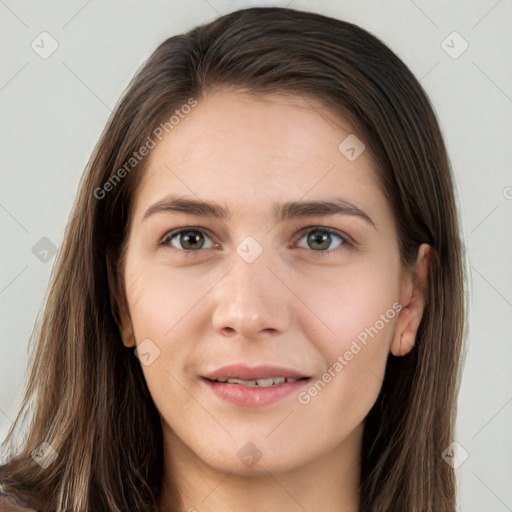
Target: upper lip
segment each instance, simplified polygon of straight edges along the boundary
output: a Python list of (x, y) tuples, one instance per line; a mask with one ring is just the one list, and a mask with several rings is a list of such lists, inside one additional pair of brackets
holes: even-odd
[(203, 377), (211, 380), (215, 380), (220, 378), (227, 379), (254, 380), (263, 379), (273, 377), (281, 377), (298, 379), (303, 378), (307, 378), (308, 376), (296, 370), (281, 366), (271, 365), (266, 365), (250, 366), (238, 364), (231, 364), (219, 368)]

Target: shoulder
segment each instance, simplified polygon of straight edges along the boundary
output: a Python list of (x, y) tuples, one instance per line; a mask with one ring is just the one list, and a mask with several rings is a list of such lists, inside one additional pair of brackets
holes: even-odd
[(8, 492), (3, 489), (2, 484), (0, 484), (0, 512), (38, 512), (34, 509), (29, 507), (15, 496)]

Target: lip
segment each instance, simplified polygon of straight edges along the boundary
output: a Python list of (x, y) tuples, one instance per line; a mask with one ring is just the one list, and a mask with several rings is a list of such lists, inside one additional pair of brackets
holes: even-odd
[(238, 384), (231, 384), (212, 381), (202, 378), (202, 380), (209, 390), (218, 397), (226, 401), (239, 406), (254, 408), (272, 404), (292, 394), (297, 392), (308, 383), (310, 379), (299, 380), (291, 383), (285, 383), (263, 388), (253, 387), (249, 387)]
[(236, 364), (229, 364), (201, 377), (212, 380), (223, 378), (236, 378), (242, 380), (252, 380), (263, 379), (273, 377), (277, 377), (294, 378), (298, 379), (308, 377), (308, 376), (296, 370), (276, 365), (265, 365), (251, 366)]
[[(275, 403), (296, 392), (310, 381), (310, 377), (295, 370), (279, 366), (269, 365), (264, 365), (251, 367), (237, 364), (222, 367), (207, 375), (200, 378), (210, 392), (222, 399), (233, 404), (244, 407), (255, 408)], [(227, 378), (235, 378), (243, 380), (257, 380), (272, 377), (281, 377), (299, 379), (294, 382), (288, 382), (267, 387), (250, 387), (239, 384), (231, 384), (213, 381), (212, 379)]]

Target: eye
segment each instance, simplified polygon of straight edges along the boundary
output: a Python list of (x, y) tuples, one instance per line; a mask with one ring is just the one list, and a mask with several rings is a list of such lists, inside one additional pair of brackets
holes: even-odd
[[(343, 250), (353, 246), (351, 239), (340, 232), (328, 228), (318, 227), (308, 228), (298, 241), (297, 246), (302, 249), (309, 249), (315, 252), (320, 256), (326, 256), (339, 253)], [(219, 246), (213, 243), (210, 236), (202, 229), (190, 228), (181, 228), (170, 232), (165, 235), (160, 243), (163, 246), (171, 246), (179, 252), (189, 256), (194, 256), (199, 255), (201, 249), (211, 249)], [(298, 245), (305, 238), (306, 247)], [(210, 240), (210, 244), (205, 243), (205, 240)], [(333, 248), (333, 243), (337, 244)]]
[[(304, 238), (307, 245), (308, 246), (300, 248), (310, 249), (322, 255), (329, 255), (333, 253), (337, 253), (346, 248), (345, 246), (351, 246), (351, 240), (346, 235), (328, 228), (314, 227), (315, 228), (310, 228), (303, 234), (299, 240), (299, 244)], [(333, 246), (333, 240), (336, 245)]]
[(188, 253), (198, 251), (205, 248), (212, 248), (214, 244), (209, 247), (205, 247), (205, 238), (211, 239), (203, 230), (188, 228), (173, 231), (165, 235), (160, 244), (166, 246), (171, 245), (179, 251)]

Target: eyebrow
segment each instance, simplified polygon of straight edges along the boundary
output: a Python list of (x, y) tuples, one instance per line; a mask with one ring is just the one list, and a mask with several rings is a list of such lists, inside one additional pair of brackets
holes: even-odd
[[(340, 214), (348, 215), (361, 218), (376, 228), (375, 224), (369, 215), (352, 203), (342, 198), (334, 197), (327, 200), (295, 201), (272, 204), (273, 222), (281, 222), (299, 218)], [(150, 207), (144, 214), (142, 220), (158, 213), (171, 212), (179, 212), (204, 217), (215, 218), (225, 221), (231, 219), (231, 212), (219, 204), (207, 201), (196, 200), (177, 196), (169, 196)]]

